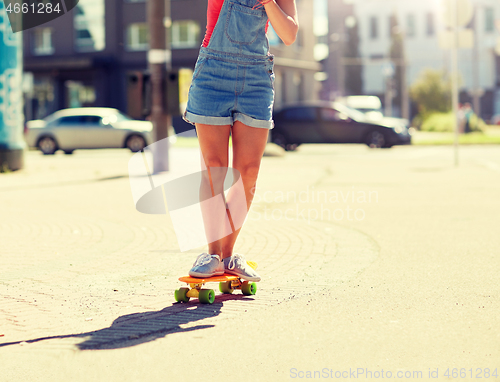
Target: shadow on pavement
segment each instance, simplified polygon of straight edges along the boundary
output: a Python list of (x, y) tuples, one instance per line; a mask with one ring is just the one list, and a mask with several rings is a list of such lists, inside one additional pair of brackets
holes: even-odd
[(213, 304), (187, 303), (176, 303), (159, 311), (137, 313), (121, 316), (115, 320), (110, 327), (95, 331), (76, 334), (50, 336), (27, 340), (4, 343), (0, 343), (0, 347), (51, 340), (71, 338), (84, 338), (85, 340), (75, 345), (81, 350), (116, 349), (129, 347), (153, 341), (172, 333), (187, 332), (214, 327), (216, 325), (198, 325), (184, 328), (180, 326), (220, 315), (224, 300), (245, 300), (249, 298), (241, 295), (219, 295)]

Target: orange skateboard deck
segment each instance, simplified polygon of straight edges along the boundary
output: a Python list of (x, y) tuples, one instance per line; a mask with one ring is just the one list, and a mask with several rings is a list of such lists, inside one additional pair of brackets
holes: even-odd
[[(180, 277), (179, 281), (187, 283), (190, 288), (182, 288), (175, 290), (175, 300), (178, 302), (188, 302), (192, 298), (198, 298), (201, 303), (205, 303), (212, 304), (215, 299), (215, 291), (212, 289), (204, 289), (203, 287), (206, 283), (213, 282), (219, 282), (219, 290), (224, 294), (232, 294), (234, 290), (241, 289), (242, 293), (248, 296), (256, 294), (257, 288), (256, 283), (242, 280), (237, 276), (225, 273), (226, 274), (204, 278), (199, 278), (188, 276)], [(254, 269), (257, 269), (257, 263), (249, 261), (246, 263)]]

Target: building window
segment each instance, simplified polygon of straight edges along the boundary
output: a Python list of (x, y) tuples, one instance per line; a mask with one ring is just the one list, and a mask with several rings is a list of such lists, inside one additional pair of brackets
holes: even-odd
[(416, 35), (416, 28), (415, 15), (413, 14), (408, 14), (407, 17), (406, 36), (409, 37), (415, 37)]
[(139, 51), (148, 50), (149, 46), (149, 27), (147, 23), (134, 23), (127, 26), (127, 35), (126, 39), (127, 45), (127, 49), (133, 51)]
[(284, 118), (290, 121), (299, 121), (316, 122), (317, 118), (317, 110), (313, 107), (301, 107), (297, 108), (289, 109), (284, 112)]
[(54, 48), (52, 44), (52, 28), (38, 28), (34, 30), (32, 35), (33, 39), (33, 43), (32, 50), (34, 55), (49, 55), (54, 53)]
[(488, 7), (486, 8), (485, 9), (485, 32), (489, 33), (494, 32), (495, 28), (495, 19), (494, 10), (492, 7)]
[(426, 32), (427, 36), (432, 36), (436, 33), (435, 32), (434, 15), (431, 13), (427, 13), (426, 18)]
[(86, 86), (83, 82), (67, 80), (64, 84), (66, 89), (66, 95), (65, 100), (66, 106), (71, 108), (75, 107), (79, 107), (92, 106), (96, 100), (96, 92), (94, 86)]
[(199, 39), (200, 29), (199, 24), (192, 20), (185, 20), (183, 21), (174, 21), (172, 25), (171, 34), (171, 44), (172, 48), (176, 49), (183, 48), (193, 48), (197, 47), (200, 43)]
[(377, 39), (378, 37), (378, 21), (377, 17), (373, 16), (371, 17), (370, 18), (370, 38), (373, 39)]
[(105, 11), (104, 4), (104, 0), (87, 0), (79, 2), (75, 9), (74, 23), (75, 33), (75, 49), (78, 51), (100, 51), (105, 49), (105, 21), (104, 17)]

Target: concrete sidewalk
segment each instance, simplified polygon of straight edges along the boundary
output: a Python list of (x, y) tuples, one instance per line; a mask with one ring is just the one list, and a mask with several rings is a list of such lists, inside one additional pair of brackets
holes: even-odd
[[(176, 279), (187, 272), (200, 250), (179, 253), (171, 220), (165, 216), (139, 214), (134, 208), (126, 171), (130, 153), (122, 150), (78, 151), (72, 156), (44, 157), (35, 152), (28, 153), (26, 171), (0, 175), (0, 334), (0, 381), (82, 381), (219, 380), (278, 381), (311, 376), (343, 379), (355, 369), (358, 379), (374, 379), (373, 372), (390, 371), (392, 378), (431, 380), (429, 372), (445, 381), (446, 368), (472, 370), (473, 376), (500, 368), (498, 272), (500, 268), (498, 222), (500, 211), (500, 150), (496, 147), (468, 147), (461, 150), (461, 166), (453, 169), (451, 149), (444, 147), (398, 147), (388, 150), (370, 150), (362, 146), (302, 145), (296, 153), (264, 158), (255, 202), (236, 249), (258, 263), (263, 278), (254, 297), (217, 295), (214, 305), (174, 304), (173, 290), (183, 285)], [(179, 149), (184, 156), (190, 149)]]

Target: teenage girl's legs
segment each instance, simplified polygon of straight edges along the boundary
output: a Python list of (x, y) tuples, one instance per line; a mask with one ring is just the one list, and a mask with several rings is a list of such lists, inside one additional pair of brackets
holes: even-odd
[[(232, 127), (233, 168), (240, 172), (245, 193), (246, 205), (246, 211), (236, 211), (236, 213), (242, 215), (247, 213), (252, 202), (261, 161), (268, 138), (268, 129), (250, 127), (237, 120)], [(201, 150), (207, 171), (202, 180), (200, 194), (202, 201), (214, 195), (223, 194), (223, 187), (224, 179), (228, 165), (228, 146), (230, 125), (220, 126), (196, 124), (197, 132)], [(222, 258), (231, 257), (234, 245), (241, 228), (239, 228), (227, 236), (209, 243), (208, 250), (210, 254), (217, 254)], [(218, 233), (223, 232), (223, 222), (226, 216), (218, 216), (221, 212), (211, 211), (203, 211), (204, 220), (207, 237), (216, 237)], [(232, 188), (228, 193), (227, 204), (231, 207), (233, 201), (239, 199), (235, 192), (239, 192), (239, 188)], [(242, 221), (245, 216), (229, 216), (231, 223), (236, 220)]]

